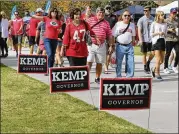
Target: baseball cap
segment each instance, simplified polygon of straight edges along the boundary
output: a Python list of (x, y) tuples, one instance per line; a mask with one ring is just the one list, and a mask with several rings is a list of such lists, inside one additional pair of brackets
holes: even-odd
[(170, 11), (170, 13), (177, 13), (177, 8), (171, 8)]
[(37, 8), (36, 12), (45, 12), (41, 9), (43, 8)]

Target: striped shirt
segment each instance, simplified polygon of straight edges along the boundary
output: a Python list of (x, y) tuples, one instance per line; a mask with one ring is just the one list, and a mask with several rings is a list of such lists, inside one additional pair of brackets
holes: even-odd
[[(112, 30), (111, 30), (109, 22), (105, 20), (104, 20), (92, 28), (93, 31), (97, 37), (97, 39), (98, 37), (102, 45), (105, 41), (107, 37), (108, 38), (112, 36)], [(88, 23), (91, 27), (98, 22), (98, 21), (97, 17), (92, 17), (87, 20)], [(96, 38), (92, 38), (92, 42), (95, 44), (97, 44), (96, 40), (94, 39)]]

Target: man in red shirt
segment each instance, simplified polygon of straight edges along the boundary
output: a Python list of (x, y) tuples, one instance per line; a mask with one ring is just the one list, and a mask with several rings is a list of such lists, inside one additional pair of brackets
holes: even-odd
[(87, 60), (90, 69), (95, 58), (96, 64), (96, 77), (95, 82), (99, 84), (100, 82), (100, 77), (102, 70), (102, 65), (105, 63), (106, 59), (106, 49), (105, 40), (108, 40), (109, 42), (109, 50), (108, 50), (110, 54), (114, 51), (114, 41), (112, 39), (112, 33), (109, 22), (104, 19), (105, 15), (105, 10), (103, 8), (99, 7), (96, 11), (96, 16), (94, 17), (89, 18), (87, 21), (91, 27), (93, 27), (92, 29), (100, 41), (99, 45), (93, 37), (92, 40), (92, 46), (89, 46), (88, 48), (89, 54)]
[[(20, 55), (21, 53), (22, 41), (23, 27), (23, 19), (19, 17), (19, 12), (17, 11), (13, 14), (15, 14), (15, 18), (12, 20), (11, 25), (11, 31), (12, 37), (14, 48), (16, 51), (16, 57), (18, 57), (18, 48), (19, 50)], [(19, 45), (19, 49), (18, 47)]]
[[(36, 37), (36, 29), (38, 25), (38, 24), (40, 21), (40, 20), (33, 18), (31, 18), (29, 24), (29, 42), (30, 50), (30, 54), (33, 54), (34, 46), (35, 44), (39, 44), (39, 43), (35, 41), (37, 41), (35, 37)], [(40, 8), (39, 7), (36, 11), (36, 15), (38, 16), (42, 16), (43, 10)]]

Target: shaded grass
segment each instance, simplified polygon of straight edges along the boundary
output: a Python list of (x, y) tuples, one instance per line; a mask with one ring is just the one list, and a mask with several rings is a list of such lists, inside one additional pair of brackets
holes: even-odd
[(103, 133), (101, 132), (110, 133), (147, 133), (147, 130), (132, 124), (122, 119), (112, 115), (108, 114), (107, 112), (94, 110), (94, 107), (78, 99), (74, 98), (69, 95), (64, 93), (52, 94), (49, 93), (49, 86), (39, 81), (22, 74), (17, 74), (15, 70), (9, 68), (1, 64), (1, 82), (2, 86), (1, 97), (1, 116), (2, 114), (1, 123), (1, 132), (4, 133), (67, 133)]

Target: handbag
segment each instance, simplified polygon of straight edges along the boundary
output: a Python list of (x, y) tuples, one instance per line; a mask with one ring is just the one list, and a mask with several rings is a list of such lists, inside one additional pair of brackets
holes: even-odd
[[(90, 35), (90, 31), (88, 29), (86, 21), (83, 20), (83, 22), (85, 25), (86, 32), (85, 35), (86, 44), (89, 46), (93, 45), (92, 44), (92, 40)], [(101, 20), (92, 26), (91, 29), (95, 26), (102, 22), (104, 19)]]

